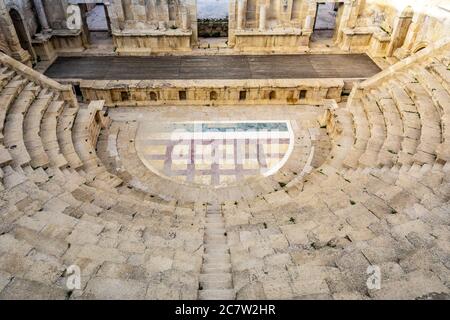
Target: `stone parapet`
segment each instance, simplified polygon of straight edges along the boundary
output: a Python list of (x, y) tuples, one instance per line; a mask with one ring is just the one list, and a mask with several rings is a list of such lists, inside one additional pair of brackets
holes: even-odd
[(340, 44), (341, 49), (346, 50), (352, 52), (368, 52), (374, 57), (380, 57), (385, 56), (387, 48), (391, 39), (390, 35), (378, 27), (373, 26), (371, 27), (367, 27), (345, 28), (343, 31), (343, 38)]
[(63, 85), (51, 79), (27, 66), (4, 54), (0, 52), (0, 63), (7, 66), (23, 76), (44, 87), (50, 88), (61, 92), (61, 96), (63, 100), (67, 101), (70, 105), (74, 107), (78, 107), (78, 103), (70, 85)]
[(308, 50), (310, 34), (303, 34), (300, 28), (286, 32), (274, 30), (272, 31), (266, 30), (262, 32), (245, 30), (239, 31), (235, 33), (235, 42), (234, 49), (243, 52), (299, 52)]
[(169, 30), (165, 31), (155, 30), (127, 30), (129, 31), (113, 32), (113, 40), (116, 47), (116, 52), (120, 55), (150, 55), (156, 53), (161, 53), (177, 51), (192, 51), (192, 45), (191, 40), (192, 34), (192, 30)]
[(412, 56), (400, 61), (372, 77), (362, 82), (359, 86), (360, 88), (364, 89), (375, 86), (383, 81), (387, 78), (395, 76), (398, 72), (407, 68), (415, 63), (422, 61), (431, 57), (437, 54), (439, 50), (448, 49), (450, 46), (450, 38), (447, 37), (431, 45), (425, 49)]
[(340, 79), (280, 79), (278, 80), (173, 80), (168, 81), (160, 80), (136, 81), (81, 81), (80, 86), (84, 97), (87, 101), (96, 100), (105, 100), (105, 105), (109, 107), (120, 106), (182, 105), (238, 105), (277, 104), (310, 104), (317, 105), (322, 104), (323, 99), (333, 99), (340, 101), (345, 82)]

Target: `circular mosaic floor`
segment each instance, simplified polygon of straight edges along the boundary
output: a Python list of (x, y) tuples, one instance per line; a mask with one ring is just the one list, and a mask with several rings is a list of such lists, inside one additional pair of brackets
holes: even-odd
[(218, 187), (233, 184), (246, 179), (269, 176), (277, 172), (286, 162), (294, 148), (294, 135), (290, 121), (206, 121), (204, 122), (163, 122), (153, 123), (140, 122), (135, 143), (139, 157), (148, 169), (161, 176), (182, 183), (213, 186)]
[(203, 107), (186, 106), (181, 114), (179, 107), (165, 106), (152, 108), (123, 108), (111, 109), (109, 113), (113, 120), (109, 129), (102, 132), (97, 145), (98, 155), (110, 171), (118, 175), (124, 182), (123, 192), (128, 192), (129, 188), (169, 201), (174, 200), (188, 203), (201, 201), (206, 202), (238, 201), (244, 199), (252, 199), (267, 192), (285, 189), (293, 190), (314, 169), (324, 162), (330, 151), (330, 141), (325, 128), (321, 128), (317, 120), (323, 112), (322, 108), (315, 106), (255, 106), (249, 109), (238, 106)]

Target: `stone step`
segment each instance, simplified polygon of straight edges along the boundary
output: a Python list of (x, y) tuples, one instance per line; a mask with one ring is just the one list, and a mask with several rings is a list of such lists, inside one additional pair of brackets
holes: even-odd
[(215, 273), (213, 274), (218, 273), (231, 272), (231, 264), (229, 263), (215, 263), (209, 262), (211, 263), (204, 263), (202, 267), (202, 273), (204, 274)]
[(215, 203), (211, 204), (209, 204), (207, 205), (207, 209), (208, 213), (210, 211), (220, 211), (221, 209), (221, 204)]
[(207, 226), (211, 225), (211, 227), (225, 227), (225, 222), (222, 218), (222, 220), (217, 220), (219, 219), (215, 220), (216, 219), (212, 220), (206, 219), (205, 224)]
[[(9, 166), (8, 166), (3, 169), (4, 175), (3, 180), (3, 184), (6, 189), (10, 189), (26, 181), (28, 179), (27, 178), (23, 173), (17, 172), (14, 170)], [(17, 168), (20, 169), (20, 168), (21, 167)]]
[(205, 228), (205, 235), (211, 235), (209, 236), (218, 235), (226, 236), (227, 230), (223, 228)]
[(199, 278), (200, 286), (201, 286), (203, 290), (212, 289), (231, 289), (232, 287), (232, 278), (230, 273), (211, 273), (209, 274), (201, 274)]
[(219, 255), (205, 254), (203, 258), (203, 261), (207, 263), (223, 263), (223, 264), (232, 262), (231, 261), (229, 253), (228, 255), (223, 254)]
[(223, 229), (225, 225), (223, 221), (219, 222), (211, 222), (207, 221), (205, 225), (205, 226), (207, 230), (212, 229)]
[(226, 241), (226, 235), (225, 237), (224, 233), (209, 233), (205, 232), (205, 236), (204, 238), (206, 243), (209, 243), (210, 240), (221, 240)]
[(222, 228), (206, 228), (205, 230), (205, 234), (208, 235), (225, 235), (226, 231), (226, 229)]
[(200, 281), (205, 282), (225, 281), (229, 281), (230, 282), (232, 281), (232, 277), (231, 273), (220, 272), (218, 273), (200, 274), (199, 279)]
[(216, 256), (219, 257), (224, 256), (228, 256), (231, 254), (228, 252), (223, 252), (213, 251), (209, 253), (206, 253), (203, 255), (212, 257)]
[(234, 300), (235, 298), (235, 293), (233, 289), (207, 289), (205, 290), (200, 290), (199, 293), (199, 299), (202, 300)]
[(228, 245), (224, 244), (210, 244), (208, 243), (204, 245), (206, 254), (207, 253), (211, 253), (215, 252), (224, 253), (229, 253), (229, 249)]
[(227, 239), (228, 238), (224, 237), (220, 239), (205, 239), (205, 245), (227, 245)]
[(223, 217), (212, 217), (206, 216), (206, 220), (205, 218), (206, 223), (222, 223), (223, 225), (224, 221)]
[(220, 213), (207, 213), (206, 216), (206, 218), (221, 219), (223, 219), (223, 215)]

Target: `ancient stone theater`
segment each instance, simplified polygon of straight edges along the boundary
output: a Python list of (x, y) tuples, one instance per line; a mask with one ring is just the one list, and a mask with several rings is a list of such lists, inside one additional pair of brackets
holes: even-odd
[(0, 299), (158, 299), (173, 300), (252, 299), (450, 299), (450, 0), (13, 0), (0, 0)]

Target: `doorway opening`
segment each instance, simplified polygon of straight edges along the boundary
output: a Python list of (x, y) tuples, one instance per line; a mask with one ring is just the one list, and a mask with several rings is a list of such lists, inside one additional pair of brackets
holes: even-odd
[(93, 3), (95, 4), (90, 4), (85, 7), (85, 31), (87, 35), (89, 45), (97, 47), (105, 47), (112, 46), (113, 42), (112, 39), (111, 24), (109, 15), (108, 10), (106, 5), (102, 3)]
[(197, 23), (199, 43), (199, 48), (204, 49), (215, 49), (217, 50), (227, 48), (228, 44), (228, 27), (229, 5), (229, 0), (197, 0)]
[(317, 3), (317, 7), (313, 31), (313, 39), (332, 39), (334, 36), (337, 24), (337, 18), (339, 6), (339, 3), (333, 2), (326, 3)]
[(21, 15), (20, 14), (16, 9), (13, 8), (9, 10), (9, 14), (13, 23), (14, 28), (19, 39), (20, 44), (22, 48), (23, 49), (29, 52), (32, 57), (34, 56), (32, 47), (28, 33)]

